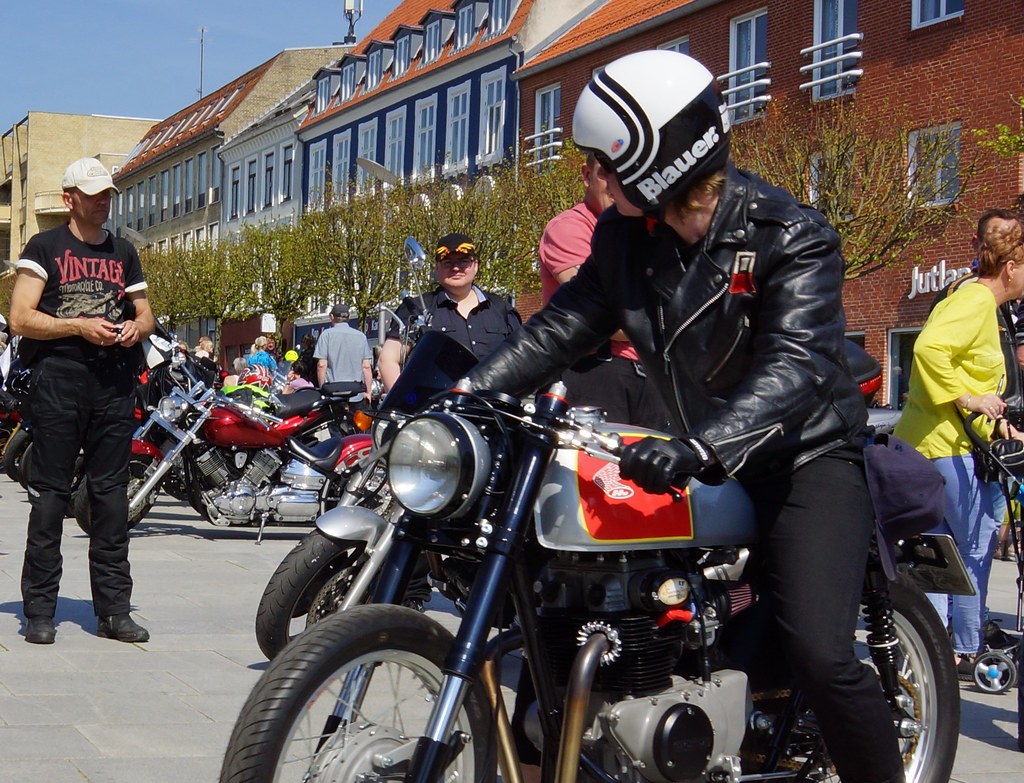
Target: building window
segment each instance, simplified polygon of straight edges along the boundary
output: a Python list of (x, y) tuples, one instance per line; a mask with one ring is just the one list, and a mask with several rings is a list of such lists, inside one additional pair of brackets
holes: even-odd
[(677, 52), (678, 53), (689, 55), (690, 50), (689, 39), (688, 35), (665, 43), (658, 45), (658, 49)]
[[(856, 76), (842, 78), (842, 74), (857, 65), (857, 59), (836, 59), (856, 49), (858, 41), (849, 40), (823, 47), (814, 51), (814, 61), (826, 63), (811, 71), (814, 80), (830, 78), (835, 79), (815, 86), (813, 95), (816, 100), (829, 99), (849, 92), (854, 88)], [(815, 11), (814, 44), (819, 45), (834, 41), (857, 32), (857, 0), (816, 0)]]
[(140, 181), (137, 185), (137, 209), (136, 222), (135, 226), (137, 230), (142, 230), (144, 225), (146, 206), (146, 200), (145, 181)]
[(414, 176), (432, 171), (435, 160), (436, 118), (437, 99), (435, 95), (431, 97), (417, 101), (415, 105), (414, 150), (413, 172)]
[(347, 130), (343, 133), (336, 136), (334, 140), (334, 147), (332, 181), (334, 193), (339, 194), (345, 193), (350, 176), (351, 162), (351, 132)]
[(291, 145), (287, 145), (283, 148), (282, 161), (281, 186), (281, 202), (290, 200), (293, 196), (294, 147)]
[(235, 166), (231, 168), (229, 186), (229, 219), (237, 219), (239, 215), (240, 203), (240, 194), (241, 170), (239, 166)]
[(148, 180), (149, 207), (148, 212), (147, 225), (150, 227), (155, 226), (156, 220), (158, 197), (157, 188), (157, 175), (152, 175)]
[(210, 155), (211, 165), (211, 203), (216, 203), (220, 201), (220, 195), (222, 175), (222, 165), (217, 152), (218, 147), (214, 147)]
[(393, 70), (393, 77), (397, 78), (403, 75), (408, 69), (410, 61), (410, 35), (405, 35), (397, 40), (395, 44), (395, 56)]
[(273, 205), (274, 189), (274, 171), (275, 153), (271, 151), (264, 154), (264, 176), (263, 199), (263, 207), (268, 208)]
[(424, 53), (423, 60), (424, 64), (428, 64), (436, 60), (440, 54), (441, 42), (441, 24), (440, 20), (435, 20), (427, 25), (425, 35)]
[(765, 62), (767, 57), (767, 11), (763, 9), (731, 20), (730, 58), (730, 72), (737, 71), (743, 72), (730, 77), (730, 89), (735, 90), (728, 95), (728, 104), (734, 107), (732, 111), (732, 122), (740, 122), (753, 118), (764, 105), (758, 102), (750, 102), (765, 94), (767, 86), (752, 84), (760, 79), (763, 74), (763, 68), (754, 68), (757, 64)]
[(327, 108), (330, 98), (330, 76), (324, 76), (319, 79), (317, 83), (317, 91), (315, 109), (316, 114), (322, 113)]
[(309, 166), (307, 191), (308, 195), (307, 203), (312, 207), (317, 208), (323, 206), (326, 168), (326, 140), (322, 140), (310, 146), (309, 151)]
[(176, 163), (172, 168), (172, 184), (173, 188), (172, 209), (172, 217), (177, 217), (181, 212), (181, 194), (182, 188), (181, 165)]
[(536, 96), (535, 123), (535, 132), (542, 132), (551, 130), (559, 127), (560, 111), (560, 85), (556, 84), (537, 91)]
[(369, 54), (366, 82), (366, 87), (367, 91), (375, 89), (380, 82), (382, 71), (382, 51), (378, 49)]
[[(357, 155), (368, 160), (374, 160), (376, 156), (376, 148), (377, 120), (375, 119), (358, 126), (358, 134)], [(368, 174), (361, 167), (357, 166), (356, 179), (357, 190), (360, 190), (368, 179)]]
[(184, 164), (184, 213), (190, 213), (193, 208), (194, 178), (194, 158), (188, 158)]
[(481, 80), (481, 91), (482, 95), (480, 125), (480, 158), (484, 161), (495, 161), (501, 158), (503, 150), (505, 95), (505, 87), (504, 68), (495, 73), (486, 75)]
[(161, 195), (161, 201), (160, 218), (161, 222), (167, 219), (170, 197), (170, 171), (165, 169), (161, 171), (160, 175), (161, 187), (160, 185)]
[(256, 211), (257, 195), (257, 160), (254, 159), (247, 162), (246, 195), (246, 214), (250, 214)]
[(355, 63), (350, 63), (343, 68), (342, 73), (340, 96), (340, 101), (344, 102), (351, 98), (354, 94), (356, 81), (355, 76)]
[(908, 139), (908, 188), (927, 206), (938, 206), (950, 203), (958, 199), (960, 188), (959, 168), (960, 146), (960, 122), (947, 125), (922, 129), (911, 132)]
[(385, 167), (398, 177), (402, 177), (404, 169), (404, 150), (406, 119), (406, 112), (403, 108), (387, 114), (386, 121)]
[(499, 33), (505, 28), (509, 21), (510, 5), (510, 0), (491, 0), (490, 5), (490, 15), (489, 31), (491, 35)]
[(125, 225), (130, 227), (133, 219), (135, 204), (135, 192), (134, 187), (128, 187), (125, 191), (125, 202), (126, 206), (125, 219)]
[(474, 2), (470, 2), (459, 8), (457, 18), (457, 48), (462, 49), (468, 46), (472, 41), (476, 31), (475, 26), (475, 13)]
[(468, 165), (469, 113), (469, 84), (466, 83), (448, 91), (448, 110), (446, 154), (446, 166), (453, 169), (464, 168)]
[(912, 28), (917, 28), (947, 19), (964, 15), (964, 0), (913, 0)]
[(195, 229), (195, 241), (197, 245), (203, 244), (205, 240), (205, 226), (200, 226)]
[(207, 153), (202, 152), (197, 155), (196, 161), (197, 171), (197, 181), (196, 206), (200, 209), (206, 207), (208, 183), (207, 160)]

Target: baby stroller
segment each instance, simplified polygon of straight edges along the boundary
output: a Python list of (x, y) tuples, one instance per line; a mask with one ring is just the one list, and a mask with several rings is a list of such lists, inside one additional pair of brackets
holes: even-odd
[[(1021, 523), (1024, 488), (1024, 443), (1013, 440), (997, 440), (987, 443), (971, 425), (980, 414), (973, 413), (965, 418), (965, 430), (974, 446), (974, 459), (982, 461), (988, 476), (1000, 486), (1007, 508), (1010, 541), (1018, 572), (1016, 583), (1017, 589), (1016, 632), (1022, 632), (1022, 615), (1024, 611), (1024, 564), (1021, 557), (1021, 544), (1018, 533)], [(1021, 658), (1022, 637), (1007, 632), (994, 621), (988, 619), (983, 626), (984, 647), (975, 660), (973, 679), (978, 688), (988, 693), (1003, 693), (1018, 684), (1018, 670)]]

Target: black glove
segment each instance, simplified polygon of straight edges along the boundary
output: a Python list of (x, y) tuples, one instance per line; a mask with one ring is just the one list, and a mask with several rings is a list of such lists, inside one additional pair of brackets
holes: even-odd
[[(632, 481), (648, 493), (666, 493), (673, 484), (683, 484), (687, 478), (697, 475), (715, 461), (709, 449), (698, 442), (693, 447), (690, 440), (668, 439), (649, 437), (623, 448), (619, 466), (621, 476)], [(704, 452), (703, 459), (698, 454), (698, 447)]]

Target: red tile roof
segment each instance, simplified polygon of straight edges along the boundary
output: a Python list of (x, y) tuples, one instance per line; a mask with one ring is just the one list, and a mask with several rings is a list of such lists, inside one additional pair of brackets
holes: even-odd
[(523, 66), (519, 73), (526, 72), (551, 61), (656, 18), (660, 15), (675, 11), (696, 0), (612, 0), (589, 16)]
[(280, 54), (269, 60), (154, 126), (131, 154), (114, 179), (120, 180), (126, 178), (131, 172), (144, 166), (162, 153), (179, 146), (217, 127), (222, 120), (232, 112), (258, 83)]
[[(317, 124), (327, 118), (349, 109), (395, 86), (409, 82), (422, 76), (448, 66), (461, 59), (507, 41), (520, 31), (535, 0), (520, 0), (514, 15), (502, 33), (488, 38), (485, 33), (486, 24), (466, 47), (458, 50), (454, 49), (455, 32), (435, 60), (427, 65), (422, 64), (422, 46), (419, 57), (410, 64), (406, 72), (396, 79), (385, 74), (378, 86), (370, 92), (365, 92), (365, 77), (352, 98), (340, 105), (334, 97), (329, 107), (315, 116), (311, 112), (300, 125), (300, 129)], [(352, 54), (365, 55), (371, 43), (387, 40), (401, 26), (418, 27), (426, 15), (432, 10), (450, 12), (452, 7), (442, 7), (437, 0), (405, 0), (364, 38), (361, 44), (353, 49)]]

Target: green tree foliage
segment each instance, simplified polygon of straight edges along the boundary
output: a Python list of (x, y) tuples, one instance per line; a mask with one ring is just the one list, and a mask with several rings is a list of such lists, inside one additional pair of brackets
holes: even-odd
[(737, 127), (733, 135), (734, 156), (738, 164), (791, 191), (798, 199), (810, 201), (840, 233), (846, 264), (846, 277), (852, 279), (877, 271), (908, 256), (917, 240), (938, 235), (957, 215), (957, 205), (980, 192), (977, 183), (985, 159), (961, 147), (959, 135), (948, 132), (916, 133), (908, 112), (896, 106), (859, 107), (852, 99), (815, 104), (809, 112), (804, 106), (790, 106), (781, 101), (770, 105), (763, 119)]
[[(976, 129), (975, 134), (979, 140), (979, 145), (994, 152), (1002, 157), (1009, 158), (1024, 153), (1024, 130), (1015, 130), (1008, 125), (999, 122), (993, 129)], [(1014, 99), (1019, 111), (1024, 109), (1024, 96)]]

